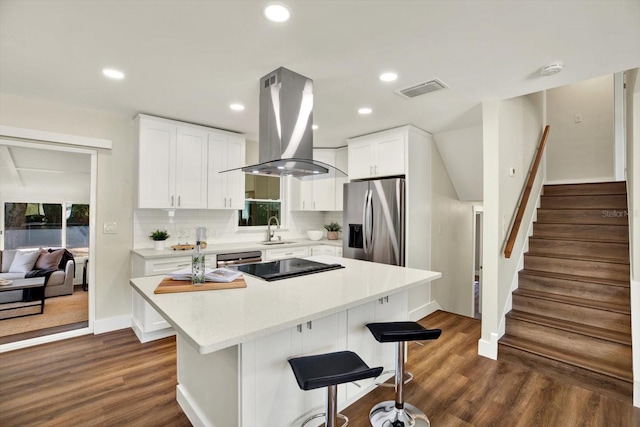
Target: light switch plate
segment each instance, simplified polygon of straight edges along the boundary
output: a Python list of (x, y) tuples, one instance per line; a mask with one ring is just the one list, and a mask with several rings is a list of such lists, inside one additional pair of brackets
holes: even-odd
[(116, 234), (117, 232), (117, 223), (115, 222), (105, 222), (103, 226), (103, 233), (106, 234)]

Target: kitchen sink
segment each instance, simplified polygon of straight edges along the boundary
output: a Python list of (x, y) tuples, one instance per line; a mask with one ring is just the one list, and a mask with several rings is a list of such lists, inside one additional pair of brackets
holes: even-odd
[(260, 244), (265, 245), (280, 245), (296, 243), (297, 242), (289, 241), (272, 241), (268, 242), (260, 242)]

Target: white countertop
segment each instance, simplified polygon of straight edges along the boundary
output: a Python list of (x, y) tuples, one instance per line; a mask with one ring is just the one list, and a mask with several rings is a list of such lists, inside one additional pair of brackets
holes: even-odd
[(130, 279), (130, 283), (170, 324), (202, 354), (209, 353), (331, 314), (440, 278), (442, 273), (329, 256), (316, 256), (308, 258), (320, 262), (341, 264), (346, 268), (271, 282), (244, 275), (247, 288), (164, 294), (152, 293), (164, 276), (154, 276)]
[[(313, 241), (307, 238), (295, 238), (284, 240), (292, 242), (286, 244), (266, 245), (256, 242), (241, 242), (213, 243), (208, 244), (205, 250), (205, 254), (233, 253), (236, 252), (291, 248), (305, 246), (326, 245), (342, 247), (342, 240), (332, 240), (322, 239), (317, 241)], [(160, 251), (151, 248), (137, 249), (133, 249), (131, 252), (145, 259), (168, 258), (182, 256), (191, 256), (191, 250), (177, 251), (168, 247), (164, 250)]]

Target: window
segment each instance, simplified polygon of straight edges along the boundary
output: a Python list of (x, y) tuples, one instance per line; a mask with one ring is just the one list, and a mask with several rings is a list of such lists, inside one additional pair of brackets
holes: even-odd
[(79, 204), (15, 203), (4, 203), (4, 249), (11, 249), (43, 247), (89, 248), (89, 205)]
[(281, 203), (280, 178), (266, 176), (245, 174), (245, 206), (243, 210), (239, 211), (238, 220), (238, 225), (242, 227), (259, 226), (266, 226), (269, 218), (275, 215), (281, 223)]

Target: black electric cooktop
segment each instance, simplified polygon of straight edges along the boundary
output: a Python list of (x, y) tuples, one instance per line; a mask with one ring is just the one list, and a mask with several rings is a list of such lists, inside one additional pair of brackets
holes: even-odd
[(339, 269), (345, 267), (339, 264), (327, 264), (300, 258), (290, 258), (281, 260), (268, 262), (245, 264), (234, 266), (240, 271), (247, 274), (261, 278), (267, 281), (274, 281), (299, 276), (317, 273), (325, 271)]

